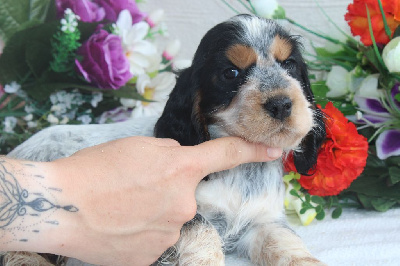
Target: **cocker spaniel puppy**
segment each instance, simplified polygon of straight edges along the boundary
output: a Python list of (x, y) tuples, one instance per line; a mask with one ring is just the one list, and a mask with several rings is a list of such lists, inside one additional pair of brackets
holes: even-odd
[[(153, 127), (155, 137), (175, 139), (183, 145), (195, 145), (208, 140), (226, 136), (238, 136), (251, 142), (260, 142), (273, 147), (281, 147), (287, 152), (293, 151), (295, 164), (300, 173), (307, 173), (316, 163), (318, 149), (325, 137), (325, 128), (322, 112), (315, 106), (308, 78), (307, 68), (302, 58), (298, 38), (291, 35), (275, 22), (249, 15), (239, 15), (212, 28), (203, 38), (194, 57), (192, 66), (181, 71), (162, 115), (157, 121), (133, 120), (115, 125), (61, 126), (49, 128), (37, 134), (11, 152), (10, 156), (27, 159), (46, 161), (67, 156), (80, 149), (106, 141), (132, 135), (152, 135)], [(198, 186), (196, 193), (198, 212), (195, 218), (182, 228), (181, 237), (177, 244), (164, 253), (156, 264), (169, 263), (183, 265), (224, 265), (224, 254), (233, 253), (249, 258), (255, 265), (323, 265), (309, 253), (299, 237), (287, 226), (283, 206), (284, 191), (282, 159), (271, 162), (244, 164), (233, 169), (208, 175)]]

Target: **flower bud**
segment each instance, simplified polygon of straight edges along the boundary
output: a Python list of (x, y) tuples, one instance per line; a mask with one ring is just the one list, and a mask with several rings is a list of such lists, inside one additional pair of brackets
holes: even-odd
[(257, 15), (261, 17), (268, 18), (272, 18), (279, 7), (278, 2), (275, 0), (252, 0), (251, 2), (255, 10)]
[(152, 28), (159, 24), (164, 18), (164, 10), (160, 9), (159, 9), (150, 13), (148, 17), (147, 16), (146, 21), (150, 26)]
[(393, 39), (387, 44), (383, 50), (382, 57), (385, 64), (389, 71), (390, 72), (400, 72), (400, 36)]
[(178, 53), (180, 49), (181, 45), (181, 43), (178, 39), (171, 41), (167, 44), (165, 51), (163, 53), (163, 57), (168, 60), (172, 60)]

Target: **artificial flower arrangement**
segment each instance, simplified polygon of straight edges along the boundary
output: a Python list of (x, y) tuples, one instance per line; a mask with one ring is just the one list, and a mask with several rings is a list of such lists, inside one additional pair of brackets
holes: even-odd
[[(333, 218), (337, 218), (341, 215), (343, 206), (369, 209), (379, 211), (385, 211), (400, 204), (400, 0), (355, 0), (349, 5), (344, 18), (348, 22), (353, 36), (348, 35), (327, 16), (327, 20), (333, 23), (344, 36), (345, 40), (341, 41), (324, 34), (317, 33), (286, 17), (284, 11), (276, 1), (247, 0), (247, 1), (238, 0), (250, 12), (266, 18), (282, 19), (327, 41), (326, 47), (314, 47), (315, 53), (307, 56), (308, 65), (311, 71), (310, 77), (316, 102), (322, 109), (325, 114), (327, 139), (320, 149), (316, 167), (306, 175), (297, 174), (291, 154), (286, 157), (285, 168), (287, 174), (283, 177), (286, 187), (285, 206), (287, 210), (296, 212), (305, 226), (315, 219), (324, 220), (326, 210), (330, 211)], [(328, 73), (322, 78), (317, 78), (321, 74)]]
[(140, 11), (138, 4), (133, 0), (47, 0), (25, 1), (16, 7), (12, 0), (5, 0), (0, 6), (0, 36), (5, 45), (0, 57), (0, 154), (5, 154), (36, 132), (48, 126), (59, 124), (81, 124), (115, 122), (125, 120), (133, 116), (144, 116), (160, 114), (175, 83), (175, 76), (171, 71), (176, 62), (174, 58), (180, 47), (179, 40), (169, 40), (166, 27), (162, 20), (164, 15), (163, 10), (157, 10), (148, 14)]

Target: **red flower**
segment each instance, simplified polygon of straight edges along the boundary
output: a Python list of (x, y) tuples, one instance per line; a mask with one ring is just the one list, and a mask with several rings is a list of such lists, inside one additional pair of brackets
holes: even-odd
[[(370, 14), (373, 34), (377, 43), (387, 44), (390, 40), (385, 31), (384, 24), (378, 1), (379, 0), (354, 0), (354, 2), (348, 6), (348, 11), (345, 15), (345, 19), (348, 23), (351, 29), (352, 34), (356, 36), (356, 35), (361, 37), (361, 41), (364, 45), (368, 46), (372, 45), (372, 41), (369, 30), (366, 7), (368, 7)], [(387, 23), (393, 34), (396, 29), (400, 24), (400, 0), (381, 0)]]
[[(368, 145), (366, 138), (358, 133), (355, 125), (347, 120), (342, 113), (329, 102), (323, 110), (327, 117), (326, 122), (327, 139), (321, 147), (318, 156), (316, 168), (309, 171), (308, 176), (302, 175), (299, 181), (300, 185), (312, 195), (324, 196), (337, 195), (343, 190), (349, 187), (352, 181), (358, 177), (362, 172), (366, 164)], [(289, 155), (285, 165), (286, 171), (296, 171), (293, 161), (292, 155)]]

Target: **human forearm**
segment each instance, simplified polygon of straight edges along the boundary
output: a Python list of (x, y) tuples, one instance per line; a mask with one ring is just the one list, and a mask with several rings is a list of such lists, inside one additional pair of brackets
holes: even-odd
[(56, 175), (56, 171), (52, 171), (53, 166), (52, 163), (45, 163), (22, 161), (10, 159), (6, 157), (0, 157), (0, 226), (2, 233), (0, 237), (0, 250), (19, 250), (41, 252), (50, 252), (54, 253), (68, 241), (70, 231), (78, 221), (78, 208), (68, 193), (59, 181)]

